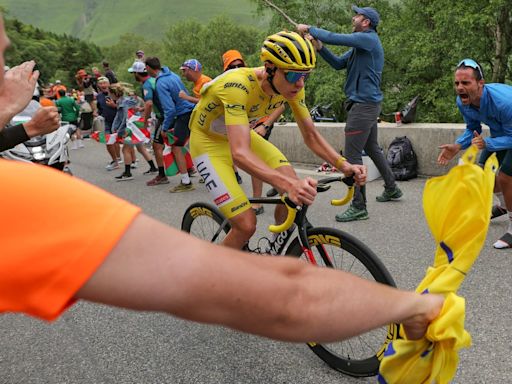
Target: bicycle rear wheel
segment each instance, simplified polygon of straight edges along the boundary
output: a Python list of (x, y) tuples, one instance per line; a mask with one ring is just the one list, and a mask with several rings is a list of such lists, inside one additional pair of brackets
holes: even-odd
[[(347, 233), (333, 228), (324, 228), (320, 227), (308, 229), (308, 239), (317, 265), (342, 270), (366, 279), (375, 281), (395, 287), (395, 282), (386, 268), (374, 253), (359, 240)], [(378, 373), (379, 367), (387, 342), (396, 338), (398, 334), (398, 327), (395, 323), (366, 333), (341, 342), (324, 344), (318, 344), (313, 342), (307, 343), (313, 352), (332, 368), (350, 376), (359, 377), (372, 376)], [(301, 247), (299, 240), (295, 238), (285, 252), (288, 255), (302, 258), (309, 262)]]
[(221, 243), (225, 236), (229, 231), (231, 227), (218, 208), (210, 204), (199, 202), (188, 207), (183, 217), (181, 228), (182, 230), (191, 234), (196, 237), (215, 243)]

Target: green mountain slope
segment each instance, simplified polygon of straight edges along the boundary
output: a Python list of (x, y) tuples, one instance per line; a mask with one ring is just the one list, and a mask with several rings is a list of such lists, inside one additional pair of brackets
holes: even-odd
[(65, 33), (103, 45), (108, 45), (116, 42), (119, 36), (128, 32), (144, 35), (150, 39), (158, 39), (164, 35), (170, 25), (184, 19), (194, 18), (200, 21), (207, 21), (220, 14), (224, 14), (241, 23), (246, 23), (255, 26), (263, 25), (268, 22), (268, 18), (255, 15), (256, 5), (248, 0), (191, 0), (187, 1), (179, 0), (153, 0), (149, 2), (142, 2), (137, 0), (0, 0), (0, 6), (6, 8), (10, 16), (43, 29), (59, 33)]

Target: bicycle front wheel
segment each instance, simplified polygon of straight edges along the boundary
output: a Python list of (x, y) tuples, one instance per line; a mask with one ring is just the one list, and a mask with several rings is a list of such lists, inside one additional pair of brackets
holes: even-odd
[[(395, 282), (386, 268), (374, 253), (363, 243), (349, 234), (333, 228), (319, 228), (308, 229), (308, 240), (316, 264), (320, 266), (342, 270), (366, 279), (389, 285), (395, 287)], [(324, 344), (318, 344), (313, 342), (307, 343), (313, 352), (331, 367), (345, 374), (356, 377), (374, 376), (378, 373), (380, 362), (388, 342), (395, 339), (398, 334), (398, 327), (395, 323), (388, 326), (373, 330), (366, 333), (341, 342)], [(304, 253), (297, 237), (295, 238), (286, 251), (287, 255), (298, 257), (310, 262), (309, 258)]]
[(194, 236), (213, 243), (221, 243), (231, 228), (229, 223), (225, 219), (223, 215), (218, 208), (210, 204), (199, 202), (188, 207), (183, 217), (181, 228), (182, 230), (191, 234)]

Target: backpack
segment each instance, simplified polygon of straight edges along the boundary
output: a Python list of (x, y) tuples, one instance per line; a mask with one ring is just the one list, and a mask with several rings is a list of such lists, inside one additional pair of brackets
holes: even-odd
[(396, 137), (390, 144), (387, 155), (387, 160), (395, 177), (396, 180), (408, 180), (417, 177), (417, 168), (418, 166), (417, 157), (413, 149), (411, 141), (405, 136), (401, 137)]

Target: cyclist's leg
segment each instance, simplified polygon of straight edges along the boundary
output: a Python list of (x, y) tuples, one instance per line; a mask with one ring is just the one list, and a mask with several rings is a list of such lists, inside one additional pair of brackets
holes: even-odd
[[(297, 178), (297, 176), (295, 172), (284, 155), (272, 144), (253, 131), (251, 131), (251, 150), (255, 153), (270, 167), (290, 177)], [(283, 205), (276, 205), (274, 216), (277, 224), (283, 223), (287, 215), (287, 208)], [(284, 193), (280, 189), (278, 193)]]
[(197, 170), (204, 180), (204, 184), (214, 202), (225, 217), (230, 221), (231, 229), (221, 244), (234, 248), (241, 249), (254, 233), (256, 226), (256, 218), (246, 195), (238, 183), (234, 174), (232, 158), (228, 140), (222, 139), (216, 140), (197, 131), (193, 131), (191, 136), (190, 147), (192, 157)]

